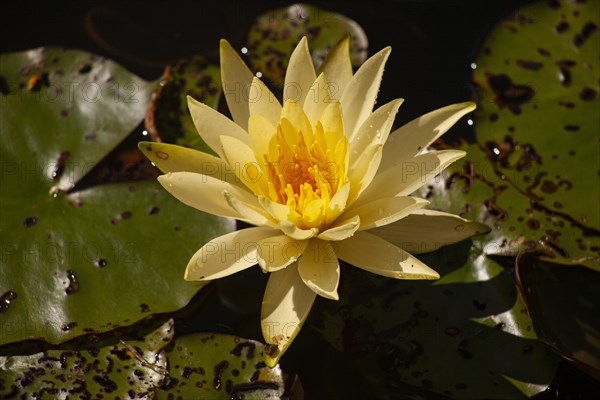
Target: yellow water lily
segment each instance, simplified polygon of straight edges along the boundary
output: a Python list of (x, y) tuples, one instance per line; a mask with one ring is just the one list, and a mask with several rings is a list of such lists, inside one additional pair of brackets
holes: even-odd
[(317, 295), (337, 301), (340, 272), (339, 259), (373, 273), (400, 279), (438, 279), (439, 274), (410, 254), (434, 250), (440, 246), (462, 240), (486, 229), (480, 225), (446, 213), (424, 209), (428, 201), (410, 195), (466, 153), (454, 150), (428, 151), (428, 146), (475, 106), (469, 102), (451, 105), (425, 115), (390, 133), (397, 112), (403, 100), (396, 99), (373, 110), (386, 62), (392, 49), (388, 47), (373, 55), (354, 73), (349, 59), (349, 39), (339, 41), (316, 72), (309, 51), (307, 41), (304, 37), (292, 53), (286, 73), (282, 104), (249, 69), (226, 40), (222, 40), (220, 48), (222, 86), (233, 121), (210, 107), (188, 97), (189, 108), (199, 134), (217, 156), (168, 144), (142, 142), (140, 148), (165, 174), (158, 178), (163, 187), (182, 202), (205, 212), (244, 221), (255, 226), (214, 238), (194, 254), (185, 271), (185, 280), (215, 280), (258, 264), (263, 271), (270, 274), (262, 303), (261, 322), (264, 339), (269, 345), (265, 363), (274, 366), (300, 330)]

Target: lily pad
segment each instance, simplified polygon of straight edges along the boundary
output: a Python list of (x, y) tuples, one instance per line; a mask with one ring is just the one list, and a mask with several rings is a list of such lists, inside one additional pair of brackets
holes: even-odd
[(474, 121), (478, 142), (489, 148), (495, 166), (521, 192), (546, 209), (558, 214), (565, 215), (589, 230), (588, 235), (600, 236), (600, 186), (598, 180), (600, 145), (598, 130), (600, 123), (600, 61), (597, 54), (600, 43), (600, 1), (548, 1), (533, 3), (519, 9), (512, 15), (500, 22), (488, 36), (477, 58), (473, 78), (477, 86), (479, 99)]
[(156, 392), (156, 399), (181, 399), (202, 398), (218, 400), (241, 399), (247, 400), (278, 399), (283, 395), (284, 387), (282, 372), (279, 365), (272, 369), (267, 367), (263, 361), (264, 345), (258, 342), (224, 334), (199, 333), (190, 335), (177, 339), (175, 345), (168, 350), (168, 367), (169, 377)]
[(446, 247), (428, 255), (421, 256), (422, 260), (439, 272), (442, 278), (436, 282), (392, 280), (350, 268), (345, 271), (339, 302), (322, 302), (311, 323), (332, 344), (341, 351), (351, 354), (359, 368), (373, 383), (374, 390), (381, 391), (381, 398), (393, 398), (394, 393), (400, 394), (398, 386), (406, 384), (453, 398), (525, 398), (545, 390), (552, 380), (558, 360), (536, 338), (523, 304), (517, 295), (513, 278), (495, 261), (483, 254), (483, 242), (478, 240), (473, 243), (469, 241)]
[(177, 64), (166, 69), (160, 82), (160, 86), (152, 96), (152, 100), (145, 117), (145, 126), (153, 140), (157, 140), (165, 142), (193, 148), (204, 152), (215, 153), (202, 140), (195, 127), (188, 108), (187, 101), (188, 95), (201, 102), (214, 108), (218, 107), (221, 91), (220, 69), (218, 65), (210, 64), (204, 57), (196, 56), (188, 60), (181, 60)]
[(0, 357), (0, 394), (4, 399), (15, 398), (33, 398), (41, 400), (72, 399), (90, 399), (94, 396), (105, 396), (113, 398), (136, 399), (148, 399), (153, 398), (155, 387), (163, 381), (166, 375), (167, 360), (164, 349), (174, 337), (173, 321), (170, 320), (142, 341), (124, 341), (107, 347), (82, 350), (52, 350), (25, 356)]
[(58, 343), (85, 333), (108, 331), (118, 326), (131, 324), (149, 314), (176, 310), (186, 304), (202, 285), (183, 281), (183, 270), (190, 256), (206, 241), (235, 228), (233, 221), (199, 213), (179, 203), (153, 182), (101, 185), (84, 188), (78, 185), (83, 177), (142, 121), (154, 85), (144, 81), (110, 61), (95, 55), (74, 50), (43, 48), (29, 51), (2, 55), (0, 74), (6, 83), (1, 99), (0, 125), (3, 137), (0, 147), (2, 191), (0, 197), (2, 216), (0, 223), (2, 257), (0, 261), (0, 344), (30, 339), (38, 339)]
[(71, 399), (86, 399), (99, 395), (113, 398), (136, 399), (187, 399), (191, 398), (260, 400), (281, 398), (284, 391), (283, 375), (279, 366), (270, 369), (262, 362), (264, 345), (258, 342), (228, 335), (207, 333), (193, 334), (173, 339), (175, 332), (173, 320), (169, 320), (141, 341), (121, 340), (116, 344), (98, 348), (94, 347), (83, 350), (50, 350), (32, 355), (0, 357), (0, 396), (4, 398)]
[(484, 252), (489, 255), (515, 256), (524, 251), (537, 251), (546, 259), (565, 264), (580, 264), (596, 270), (600, 270), (600, 236), (589, 234), (589, 230), (568, 216), (548, 209), (516, 188), (510, 176), (497, 169), (497, 165), (489, 160), (491, 156), (483, 146), (463, 144), (460, 148), (467, 151), (466, 159), (454, 165), (421, 189), (419, 195), (428, 199), (431, 203), (430, 207), (461, 215), (466, 218), (480, 221), (493, 228), (484, 246)]
[(520, 293), (526, 304), (528, 312), (532, 317), (535, 330), (540, 340), (558, 353), (595, 378), (600, 380), (600, 324), (597, 307), (600, 302), (600, 277), (595, 273), (580, 267), (567, 268), (563, 266), (542, 261), (531, 255), (527, 254), (518, 258), (516, 271), (518, 279)]
[(255, 20), (248, 33), (247, 41), (248, 45), (246, 52), (252, 69), (278, 87), (283, 88), (287, 60), (301, 38), (307, 36), (315, 67), (318, 68), (336, 42), (346, 35), (350, 34), (350, 53), (353, 66), (358, 67), (367, 59), (368, 43), (367, 36), (358, 23), (341, 14), (330, 12), (311, 5), (299, 3), (287, 7), (273, 10), (261, 15)]

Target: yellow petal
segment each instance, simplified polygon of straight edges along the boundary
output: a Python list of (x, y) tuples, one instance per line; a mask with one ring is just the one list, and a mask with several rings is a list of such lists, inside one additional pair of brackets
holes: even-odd
[(294, 224), (290, 221), (284, 220), (279, 223), (279, 226), (282, 232), (288, 236), (296, 240), (306, 240), (311, 238), (317, 235), (318, 229), (314, 228), (308, 229), (303, 229), (299, 228)]
[(331, 199), (328, 206), (326, 220), (326, 225), (328, 226), (342, 214), (346, 207), (347, 200), (349, 195), (350, 187), (350, 182), (346, 182), (335, 194)]
[(273, 219), (262, 207), (258, 207), (245, 203), (226, 191), (224, 191), (223, 195), (229, 206), (237, 212), (247, 221), (256, 226), (266, 226), (277, 230), (277, 223)]
[(284, 235), (280, 235), (271, 237), (258, 241), (258, 264), (264, 272), (274, 272), (286, 267), (300, 258), (306, 248), (308, 241), (298, 241)]
[(416, 258), (398, 247), (372, 234), (364, 232), (358, 232), (352, 237), (343, 241), (335, 242), (335, 251), (338, 257), (352, 265), (376, 274), (397, 279), (438, 279), (440, 275)]
[(193, 255), (189, 262), (184, 275), (184, 280), (211, 280), (218, 279), (233, 274), (256, 264), (258, 261), (257, 253), (258, 253), (257, 241), (267, 237), (277, 235), (277, 231), (272, 229), (259, 227), (254, 227), (240, 230), (212, 239)]
[(187, 96), (188, 106), (195, 126), (198, 132), (206, 144), (223, 159), (223, 154), (221, 146), (220, 137), (223, 135), (231, 136), (249, 145), (248, 133), (244, 130), (247, 125), (247, 119), (244, 125), (244, 129), (214, 109), (204, 104), (197, 101), (190, 96)]
[(229, 136), (221, 136), (221, 140), (224, 156), (230, 168), (233, 169), (238, 178), (247, 188), (251, 190), (257, 195), (262, 195), (266, 193), (267, 187), (267, 179), (260, 164), (256, 160), (254, 153), (251, 147), (237, 139)]
[(391, 224), (372, 229), (368, 231), (401, 248), (414, 254), (432, 252), (443, 246), (461, 241), (473, 236), (490, 232), (490, 228), (478, 222), (470, 221), (455, 215), (433, 210), (421, 209), (402, 219)]
[(382, 162), (380, 168), (381, 172), (395, 165), (400, 161), (409, 159), (424, 150), (449, 129), (464, 115), (474, 110), (476, 106), (474, 102), (466, 102), (447, 106), (426, 114), (393, 131), (385, 144)]
[(344, 240), (354, 235), (354, 234), (359, 228), (361, 224), (360, 217), (356, 215), (346, 220), (342, 220), (329, 227), (328, 229), (316, 236), (320, 239), (330, 241), (337, 241)]
[(306, 37), (303, 37), (293, 51), (289, 61), (286, 73), (283, 91), (283, 97), (284, 101), (291, 99), (295, 101), (299, 104), (303, 104), (309, 92), (310, 87), (316, 79), (316, 76)]
[(268, 120), (271, 124), (276, 125), (279, 121), (282, 107), (279, 101), (264, 83), (259, 78), (254, 77), (249, 90), (248, 101), (250, 116), (257, 114), (262, 116)]
[(298, 271), (302, 279), (307, 286), (317, 294), (328, 299), (338, 300), (339, 298), (337, 291), (340, 275), (340, 266), (336, 255), (330, 243), (317, 239), (311, 239), (306, 249), (298, 262)]
[[(310, 121), (304, 112), (301, 106), (296, 101), (292, 100), (286, 100), (282, 108), (281, 119), (287, 119), (291, 125), (295, 128), (297, 133), (298, 130), (302, 132), (310, 138), (312, 138), (312, 129)], [(296, 141), (293, 142), (296, 144)]]
[(323, 73), (327, 82), (329, 83), (330, 93), (333, 99), (339, 100), (351, 79), (353, 75), (353, 71), (350, 56), (350, 40), (349, 36), (346, 36), (335, 45), (327, 55), (319, 70), (319, 74)]
[(361, 224), (359, 230), (366, 230), (392, 223), (405, 217), (415, 211), (428, 205), (429, 201), (423, 199), (403, 196), (404, 197), (397, 197), (378, 199), (360, 206), (348, 208), (345, 213), (340, 216), (341, 219), (347, 218), (352, 215), (356, 215), (360, 217)]
[(311, 123), (313, 127), (324, 112), (325, 109), (330, 103), (334, 101), (331, 97), (329, 90), (329, 86), (323, 74), (320, 74), (311, 86), (303, 104), (303, 109)]
[(261, 325), (263, 336), (266, 342), (271, 345), (265, 352), (265, 363), (270, 367), (274, 367), (280, 358), (287, 349), (300, 330), (309, 313), (315, 299), (317, 295), (305, 285), (298, 272), (297, 263), (293, 263), (285, 269), (271, 273), (264, 294), (261, 312)]
[(382, 156), (383, 146), (381, 145), (373, 145), (362, 152), (353, 168), (349, 170), (349, 180), (351, 184), (347, 204), (348, 206), (353, 203), (364, 190), (368, 187), (376, 173)]
[(276, 128), (268, 119), (261, 115), (257, 114), (252, 114), (249, 119), (248, 124), (248, 132), (252, 149), (254, 153), (256, 160), (262, 163), (264, 162), (264, 157), (269, 154), (269, 148), (271, 140), (276, 133)]
[(320, 122), (327, 139), (327, 144), (330, 149), (335, 148), (337, 141), (343, 138), (340, 136), (343, 134), (344, 130), (341, 105), (338, 101), (328, 102), (320, 118)]
[(259, 196), (258, 201), (262, 208), (272, 216), (275, 220), (280, 222), (283, 221), (287, 221), (290, 211), (288, 207), (284, 205), (274, 202), (263, 196)]
[(391, 51), (391, 47), (386, 47), (364, 62), (348, 84), (341, 98), (346, 135), (351, 143), (358, 129), (371, 113), (379, 90), (385, 64)]
[(429, 152), (398, 164), (382, 172), (380, 170), (367, 188), (360, 196), (355, 205), (362, 205), (380, 198), (392, 197), (409, 195), (432, 179), (446, 169), (450, 164), (466, 155), (465, 151), (453, 150), (442, 150)]
[(174, 172), (192, 172), (212, 177), (239, 186), (241, 183), (223, 160), (215, 156), (192, 149), (180, 146), (165, 143), (151, 142), (139, 142), (138, 147), (146, 157), (148, 157), (163, 173)]
[(241, 58), (226, 40), (222, 39), (220, 42), (220, 51), (221, 73), (222, 86), (228, 107), (234, 121), (244, 130), (246, 130), (249, 116), (249, 107), (248, 103), (249, 97), (249, 92), (254, 76)]
[(360, 127), (357, 133), (351, 142), (349, 147), (350, 153), (350, 165), (349, 170), (352, 170), (355, 166), (353, 162), (357, 161), (364, 150), (372, 145), (383, 145), (388, 138), (389, 133), (393, 125), (395, 117), (401, 104), (403, 103), (404, 99), (396, 99), (380, 107), (371, 114)]
[(189, 172), (175, 172), (159, 176), (158, 181), (166, 190), (183, 203), (197, 209), (211, 214), (245, 220), (244, 217), (237, 212), (227, 204), (223, 197), (223, 192), (227, 191), (244, 202), (256, 206), (260, 206), (255, 196), (247, 190), (212, 177), (200, 174)]

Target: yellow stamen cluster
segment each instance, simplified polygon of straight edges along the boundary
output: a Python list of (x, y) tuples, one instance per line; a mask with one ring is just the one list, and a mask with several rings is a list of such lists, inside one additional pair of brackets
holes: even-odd
[[(268, 197), (273, 201), (287, 206), (290, 211), (289, 219), (302, 229), (323, 228), (326, 223), (330, 200), (346, 180), (346, 161), (348, 142), (341, 123), (334, 124), (317, 121), (313, 127), (306, 123), (301, 129), (286, 118), (282, 118), (276, 128), (276, 132), (269, 144), (269, 153), (263, 155), (268, 177)], [(337, 117), (341, 121), (341, 115)]]

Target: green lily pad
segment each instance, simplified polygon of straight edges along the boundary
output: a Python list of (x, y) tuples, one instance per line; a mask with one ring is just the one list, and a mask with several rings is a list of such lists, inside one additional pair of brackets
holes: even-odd
[(169, 377), (156, 392), (156, 399), (168, 399), (179, 398), (183, 399), (200, 398), (219, 400), (240, 399), (249, 400), (276, 399), (282, 397), (284, 390), (284, 384), (281, 370), (278, 365), (273, 369), (266, 367), (263, 361), (264, 345), (258, 342), (224, 334), (199, 333), (190, 335), (177, 339), (175, 345), (167, 351)]
[(169, 320), (141, 341), (122, 340), (116, 344), (98, 348), (94, 347), (83, 350), (51, 350), (30, 355), (0, 357), (0, 397), (11, 398), (62, 399), (87, 399), (99, 394), (112, 398), (187, 399), (191, 398), (260, 400), (281, 398), (284, 391), (283, 375), (279, 365), (271, 369), (262, 362), (264, 345), (258, 342), (224, 334), (203, 333), (187, 335), (173, 340), (175, 331), (173, 320)]
[(483, 241), (477, 240), (473, 244), (469, 241), (446, 247), (428, 255), (421, 256), (422, 260), (439, 272), (442, 278), (436, 282), (391, 280), (351, 268), (344, 270), (339, 302), (322, 302), (312, 323), (330, 343), (340, 350), (351, 354), (359, 368), (372, 382), (383, 398), (393, 398), (394, 393), (399, 394), (398, 383), (412, 385), (428, 391), (454, 398), (525, 398), (545, 390), (553, 378), (558, 359), (537, 341), (523, 304), (517, 295), (513, 278), (496, 262), (483, 254)]
[(540, 260), (531, 255), (524, 255), (518, 258), (516, 272), (518, 279), (520, 293), (526, 304), (528, 312), (532, 317), (536, 333), (541, 341), (571, 362), (597, 379), (600, 379), (600, 324), (597, 307), (600, 302), (600, 279), (596, 273), (580, 267), (568, 268)]
[(484, 252), (489, 255), (515, 256), (524, 251), (537, 251), (546, 259), (565, 264), (580, 264), (596, 270), (600, 270), (600, 236), (588, 235), (589, 231), (568, 216), (548, 209), (520, 191), (507, 176), (497, 169), (497, 165), (489, 160), (489, 155), (482, 146), (465, 144), (459, 147), (467, 152), (466, 159), (455, 164), (420, 190), (419, 195), (428, 199), (431, 203), (430, 207), (461, 215), (466, 218), (480, 221), (493, 228), (486, 238)]
[(0, 75), (6, 84), (1, 97), (2, 109), (0, 116), (3, 139), (0, 146), (2, 191), (0, 197), (2, 216), (0, 223), (2, 257), (0, 261), (0, 344), (30, 339), (38, 339), (58, 343), (85, 333), (105, 331), (140, 320), (149, 314), (176, 310), (186, 304), (203, 284), (184, 282), (182, 273), (190, 257), (205, 241), (235, 228), (233, 221), (199, 213), (181, 204), (154, 182), (101, 185), (84, 188), (78, 185), (83, 177), (142, 121), (154, 85), (144, 81), (110, 61), (92, 54), (66, 49), (44, 48), (2, 55)]
[(152, 100), (145, 119), (145, 125), (151, 137), (156, 140), (188, 147), (213, 154), (213, 150), (204, 143), (196, 129), (188, 109), (187, 100), (188, 95), (205, 104), (214, 108), (218, 107), (221, 91), (220, 69), (218, 65), (210, 64), (204, 57), (196, 56), (188, 60), (182, 60), (177, 64), (167, 68), (161, 79), (160, 86), (152, 96)]
[(600, 1), (549, 1), (534, 3), (519, 9), (515, 13), (499, 23), (487, 38), (477, 59), (473, 78), (477, 86), (479, 99), (474, 121), (478, 142), (489, 149), (495, 166), (521, 192), (546, 209), (558, 214), (565, 215), (589, 230), (588, 235), (600, 236), (600, 187), (598, 180), (600, 145), (598, 130), (600, 123), (600, 61), (597, 54), (600, 43)]
[(89, 399), (100, 396), (115, 398), (153, 398), (155, 387), (161, 383), (166, 376), (167, 361), (164, 349), (173, 338), (174, 332), (172, 319), (140, 341), (126, 341), (106, 347), (83, 350), (52, 350), (25, 356), (0, 357), (0, 394), (4, 399), (14, 398), (57, 399)]
[(358, 23), (341, 14), (330, 12), (308, 4), (294, 4), (285, 8), (275, 9), (261, 15), (255, 20), (248, 33), (247, 42), (247, 53), (251, 68), (279, 88), (283, 87), (286, 68), (289, 57), (299, 41), (303, 36), (307, 36), (314, 64), (317, 69), (336, 42), (345, 35), (349, 34), (351, 39), (350, 46), (350, 54), (353, 66), (358, 67), (367, 59), (368, 43), (367, 36)]

